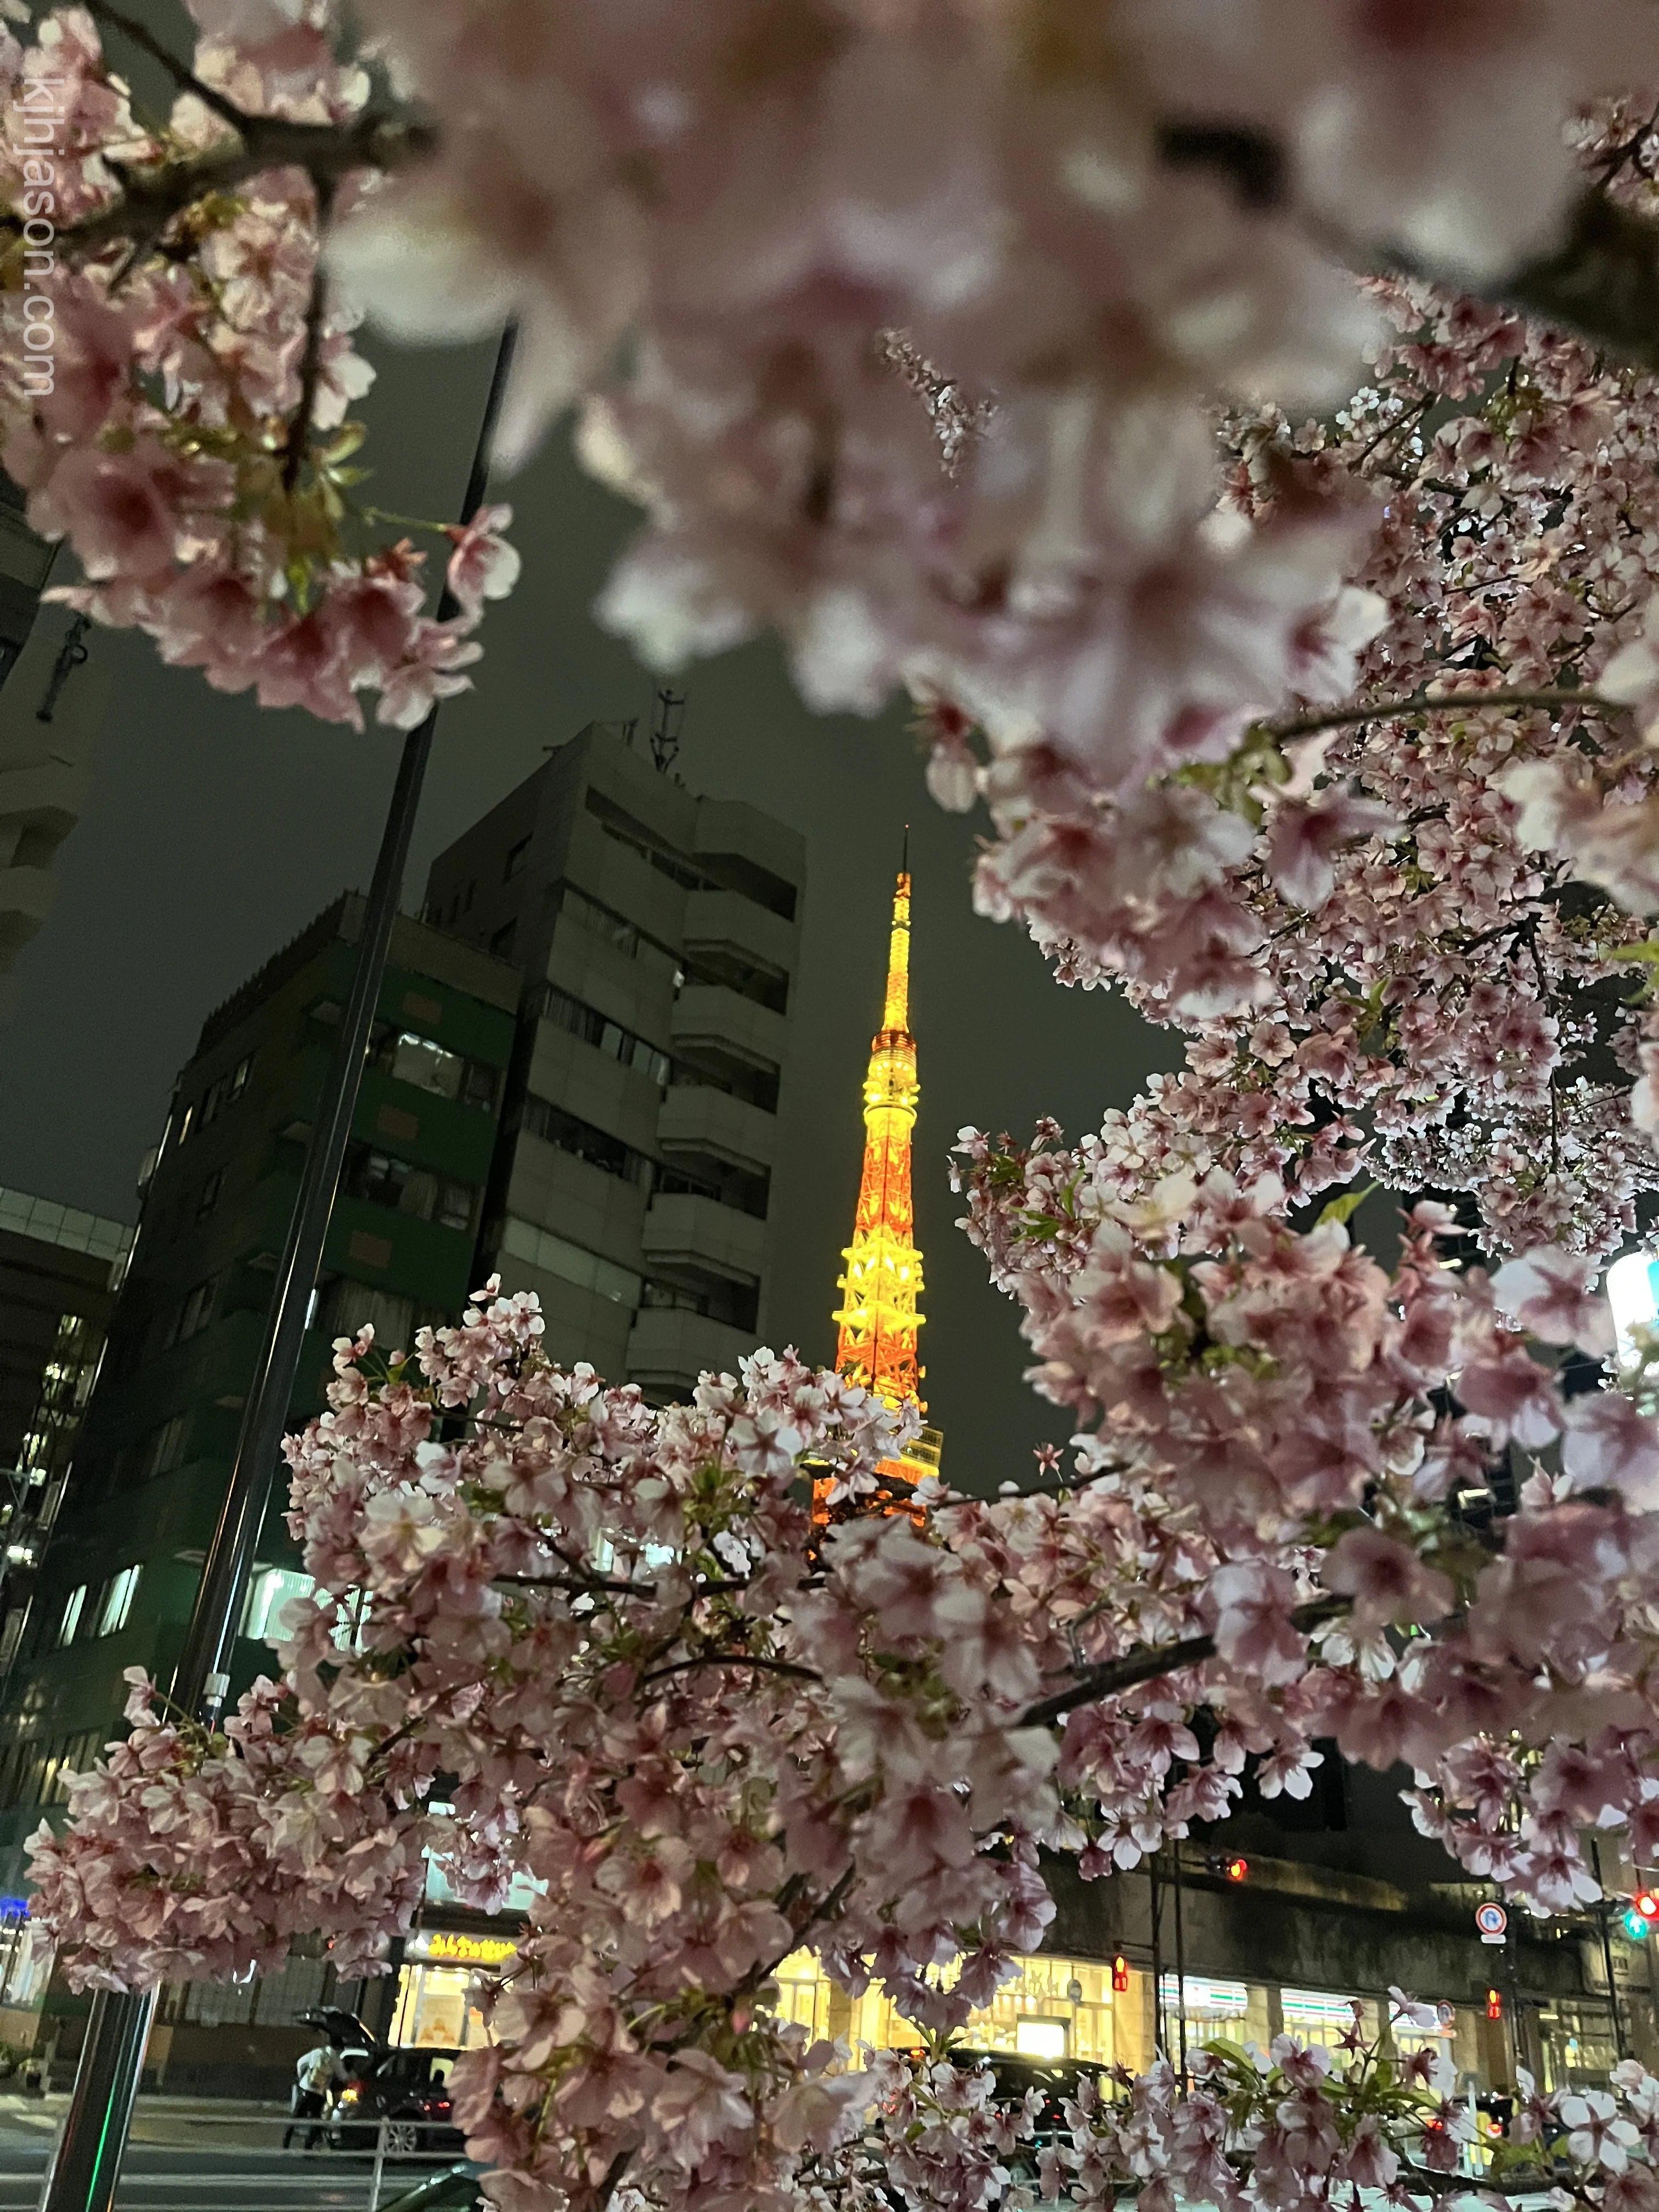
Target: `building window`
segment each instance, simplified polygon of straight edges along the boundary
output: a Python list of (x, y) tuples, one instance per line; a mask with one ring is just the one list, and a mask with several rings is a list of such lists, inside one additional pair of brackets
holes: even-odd
[(423, 1036), (410, 1032), (388, 1031), (375, 1054), (377, 1063), (396, 1079), (453, 1101), (460, 1096), (465, 1065), (461, 1057)]
[(489, 949), (491, 953), (503, 959), (510, 959), (513, 953), (516, 926), (515, 921), (508, 921), (493, 933), (489, 940)]
[(465, 1062), (461, 1092), (461, 1103), (469, 1107), (493, 1113), (495, 1108), (498, 1092), (497, 1070), (483, 1063), (470, 1060)]
[(521, 872), (526, 865), (532, 840), (527, 834), (507, 850), (503, 872), (503, 880), (510, 880)]
[(350, 1196), (451, 1228), (470, 1229), (473, 1222), (477, 1194), (473, 1185), (439, 1177), (434, 1171), (358, 1144), (348, 1152), (343, 1186)]
[(637, 926), (573, 885), (567, 885), (562, 894), (562, 911), (577, 923), (631, 958), (638, 956), (641, 934)]
[(141, 1565), (135, 1564), (121, 1569), (106, 1583), (101, 1590), (95, 1635), (101, 1638), (118, 1633), (127, 1626), (133, 1598), (142, 1571)]
[(445, 1181), (439, 1187), (435, 1218), (441, 1226), (464, 1232), (470, 1231), (473, 1226), (475, 1193), (473, 1187), (461, 1182)]
[(191, 1289), (182, 1302), (167, 1340), (168, 1346), (188, 1340), (206, 1328), (211, 1321), (217, 1283), (217, 1278), (209, 1278)]
[(189, 1139), (193, 1128), (196, 1109), (193, 1103), (185, 1107), (180, 1119), (177, 1142), (181, 1146)]
[(273, 1568), (258, 1574), (251, 1584), (240, 1627), (240, 1635), (260, 1642), (273, 1643), (282, 1637), (281, 1615), (285, 1606), (294, 1600), (310, 1596), (315, 1586), (313, 1578), (297, 1571)]
[(653, 1186), (657, 1165), (650, 1158), (615, 1136), (568, 1113), (551, 1103), (532, 1094), (525, 1098), (521, 1118), (522, 1129), (573, 1156), (649, 1192)]
[(77, 1633), (88, 1593), (88, 1585), (82, 1584), (73, 1589), (66, 1599), (55, 1639), (55, 1648), (63, 1649), (71, 1645)]
[(644, 1282), (641, 1304), (646, 1309), (687, 1311), (747, 1333), (757, 1326), (758, 1283), (728, 1281), (708, 1289), (699, 1290), (657, 1279), (648, 1279)]
[(146, 1459), (146, 1478), (152, 1478), (169, 1473), (178, 1466), (183, 1455), (183, 1446), (186, 1425), (186, 1415), (179, 1413), (169, 1419), (153, 1432)]
[(331, 1341), (342, 1337), (354, 1339), (366, 1322), (374, 1325), (375, 1344), (384, 1351), (410, 1348), (416, 1322), (413, 1304), (409, 1297), (343, 1276), (329, 1285), (319, 1297), (314, 1323)]
[(638, 1307), (642, 1281), (635, 1273), (531, 1224), (509, 1217), (504, 1225), (501, 1250), (567, 1282), (627, 1306)]
[(200, 1188), (196, 1212), (196, 1218), (199, 1222), (211, 1215), (216, 1206), (222, 1183), (222, 1171), (216, 1170), (207, 1176)]
[(538, 1012), (541, 1018), (555, 1023), (618, 1061), (646, 1073), (659, 1088), (666, 1088), (672, 1076), (672, 1063), (668, 1054), (646, 1039), (550, 984), (544, 990)]

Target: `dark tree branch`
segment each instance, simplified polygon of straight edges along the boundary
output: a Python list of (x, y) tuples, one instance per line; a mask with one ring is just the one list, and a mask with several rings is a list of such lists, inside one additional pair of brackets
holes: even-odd
[(1419, 692), (1398, 698), (1264, 720), (1254, 726), (1276, 739), (1291, 739), (1328, 730), (1395, 718), (1407, 718), (1428, 713), (1477, 711), (1511, 708), (1563, 710), (1576, 707), (1604, 716), (1631, 714), (1631, 708), (1590, 690), (1561, 688)]
[[(139, 254), (158, 241), (178, 216), (202, 200), (267, 172), (291, 167), (305, 171), (320, 189), (361, 168), (394, 170), (430, 153), (438, 141), (429, 125), (407, 116), (369, 112), (340, 126), (299, 123), (276, 117), (243, 117), (235, 124), (242, 143), (216, 148), (194, 160), (151, 167), (122, 169), (123, 195), (109, 209), (58, 234), (59, 249), (80, 258), (94, 255), (118, 241), (127, 240)], [(0, 225), (0, 234), (21, 235), (19, 218), (12, 213)]]
[[(1206, 1634), (1132, 1652), (1095, 1668), (1070, 1686), (1027, 1707), (1016, 1723), (1021, 1727), (1045, 1725), (1065, 1716), (1072, 1710), (1216, 1656), (1214, 1635)], [(1297, 1609), (1289, 1615), (1290, 1626), (1301, 1633), (1348, 1612), (1351, 1601), (1347, 1597), (1327, 1595)]]
[[(327, 306), (328, 281), (319, 251), (307, 304), (297, 404), (288, 421), (281, 477), (283, 492), (291, 497), (295, 489), (307, 449), (320, 374), (322, 340)], [(330, 218), (337, 179), (325, 179), (315, 182), (316, 220), (319, 241)]]
[(161, 65), (180, 89), (192, 94), (225, 122), (240, 132), (246, 118), (223, 94), (204, 82), (141, 21), (108, 0), (83, 0), (94, 21), (115, 28)]
[(640, 1686), (679, 1674), (706, 1666), (722, 1666), (750, 1668), (817, 1683), (823, 1679), (816, 1670), (791, 1662), (762, 1656), (734, 1653), (708, 1653), (670, 1663), (641, 1676)]

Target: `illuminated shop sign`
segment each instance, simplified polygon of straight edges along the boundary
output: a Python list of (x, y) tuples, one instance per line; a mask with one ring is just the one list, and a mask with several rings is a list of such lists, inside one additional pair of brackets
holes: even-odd
[(516, 1945), (511, 1939), (481, 1936), (447, 1930), (428, 1930), (411, 1937), (407, 1944), (405, 1956), (410, 1960), (487, 1967), (498, 1966), (514, 1954)]

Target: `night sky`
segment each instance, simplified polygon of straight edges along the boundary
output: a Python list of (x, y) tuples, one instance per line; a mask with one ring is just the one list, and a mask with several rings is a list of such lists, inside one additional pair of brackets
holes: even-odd
[[(925, 794), (920, 756), (897, 708), (877, 724), (808, 714), (769, 641), (691, 668), (680, 774), (694, 791), (744, 798), (793, 824), (810, 841), (803, 961), (793, 1006), (794, 1058), (782, 1092), (783, 1148), (773, 1188), (775, 1255), (770, 1333), (819, 1360), (833, 1356), (834, 1280), (851, 1226), (862, 1137), (858, 1097), (870, 1035), (879, 1016), (890, 889), (907, 819), (915, 886), (912, 1010), (923, 1091), (915, 1152), (918, 1225), (929, 1284), (922, 1341), (931, 1416), (946, 1432), (946, 1473), (975, 1488), (1028, 1474), (1034, 1440), (1066, 1432), (1063, 1419), (1027, 1391), (1014, 1309), (991, 1289), (956, 1219), (945, 1158), (962, 1123), (1024, 1133), (1043, 1110), (1079, 1131), (1133, 1096), (1150, 1068), (1175, 1064), (1174, 1043), (1101, 994), (1060, 990), (1024, 936), (974, 916), (967, 881), (981, 818), (943, 816)], [(0, 1033), (0, 1183), (132, 1220), (138, 1161), (160, 1134), (173, 1079), (207, 1013), (345, 885), (366, 885), (400, 738), (374, 727), (362, 736), (216, 695), (195, 674), (164, 670), (144, 640), (100, 630), (92, 645), (114, 665), (113, 702), (93, 753), (88, 810), (58, 854), (56, 908), (21, 960), (19, 1008)], [(526, 572), (515, 597), (487, 614), (475, 691), (444, 706), (404, 900), (418, 910), (429, 859), (588, 720), (640, 716), (642, 744), (656, 682), (587, 613), (615, 553), (637, 524), (634, 513), (580, 474), (563, 428), (509, 485)], [(382, 374), (369, 403), (371, 496), (388, 508), (445, 520), (459, 501), (492, 350), (411, 354), (368, 344)]]

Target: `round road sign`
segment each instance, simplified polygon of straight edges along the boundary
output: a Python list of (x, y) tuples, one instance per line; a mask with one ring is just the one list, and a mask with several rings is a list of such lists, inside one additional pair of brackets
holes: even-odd
[(1476, 1909), (1474, 1917), (1477, 1927), (1483, 1936), (1501, 1936), (1507, 1929), (1507, 1914), (1502, 1904), (1489, 1901), (1482, 1904)]

